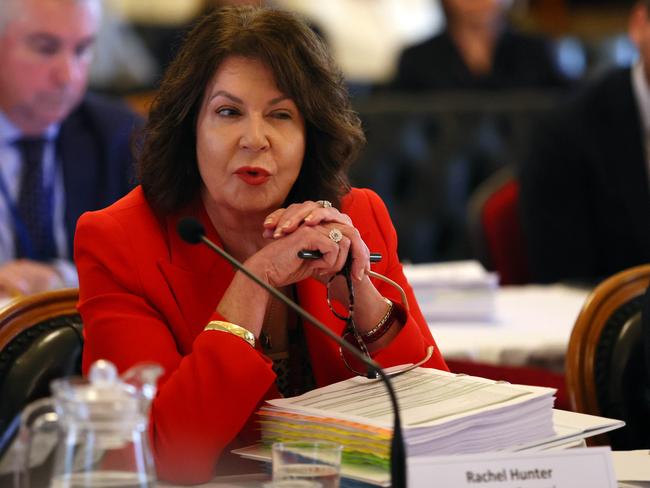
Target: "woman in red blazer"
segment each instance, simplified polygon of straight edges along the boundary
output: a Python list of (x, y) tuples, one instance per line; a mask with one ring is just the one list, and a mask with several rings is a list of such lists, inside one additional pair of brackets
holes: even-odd
[[(340, 357), (338, 346), (314, 328), (303, 324), (292, 312), (206, 247), (188, 245), (175, 233), (179, 218), (192, 215), (202, 222), (208, 237), (243, 262), (253, 272), (294, 299), (340, 336), (346, 324), (332, 313), (326, 300), (328, 281), (335, 309), (346, 310), (348, 288), (338, 273), (347, 268), (355, 290), (354, 317), (361, 344), (383, 366), (421, 361), (430, 345), (435, 351), (426, 366), (446, 369), (398, 261), (396, 235), (386, 208), (375, 192), (350, 188), (344, 172), (364, 141), (359, 120), (352, 111), (341, 77), (316, 35), (291, 14), (264, 9), (232, 8), (213, 12), (194, 28), (163, 80), (148, 121), (138, 163), (140, 186), (110, 208), (83, 215), (77, 227), (74, 253), (80, 279), (79, 309), (85, 325), (84, 370), (98, 358), (110, 359), (122, 371), (141, 361), (161, 363), (165, 371), (151, 409), (150, 432), (159, 477), (179, 482), (198, 483), (233, 469), (232, 448), (252, 441), (251, 416), (265, 399), (343, 380), (355, 374)], [(373, 269), (399, 283), (405, 289), (410, 308), (403, 307), (397, 289), (369, 277), (369, 248), (384, 257)], [(300, 260), (296, 253), (304, 249), (321, 251), (322, 259)]]

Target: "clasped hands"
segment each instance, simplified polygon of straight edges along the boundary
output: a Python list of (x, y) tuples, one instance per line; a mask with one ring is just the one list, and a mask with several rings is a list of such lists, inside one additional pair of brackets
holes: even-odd
[[(263, 236), (269, 243), (257, 254), (270, 260), (270, 273), (266, 274), (273, 286), (285, 286), (311, 276), (323, 282), (328, 280), (342, 269), (345, 264), (349, 254), (351, 254), (351, 278), (358, 283), (364, 279), (370, 269), (369, 251), (349, 216), (330, 206), (323, 206), (321, 202), (307, 201), (276, 210), (265, 218)], [(297, 259), (297, 253), (301, 250), (319, 250), (324, 257), (314, 260)]]
[[(373, 328), (387, 314), (387, 304), (368, 276), (370, 269), (370, 252), (348, 215), (339, 212), (336, 208), (324, 206), (318, 202), (307, 201), (276, 210), (264, 218), (263, 246), (246, 260), (245, 267), (274, 287), (283, 288), (311, 277), (325, 283), (342, 270), (350, 256), (350, 270), (351, 282), (354, 287), (354, 321), (361, 334)], [(249, 303), (264, 303), (260, 300), (251, 301), (247, 281), (235, 278), (218, 307), (219, 313), (236, 323), (246, 327), (258, 337), (266, 307), (251, 307)], [(345, 278), (340, 277), (332, 281), (329, 287), (329, 297), (347, 306), (350, 295)], [(298, 252), (302, 250), (320, 251), (322, 259), (299, 259)], [(379, 349), (389, 342), (394, 334), (388, 334), (367, 349)]]

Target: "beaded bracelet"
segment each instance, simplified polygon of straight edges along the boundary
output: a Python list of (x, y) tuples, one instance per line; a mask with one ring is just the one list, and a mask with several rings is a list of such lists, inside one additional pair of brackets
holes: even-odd
[(383, 298), (389, 307), (387, 311), (377, 325), (367, 332), (361, 335), (362, 340), (367, 344), (378, 340), (392, 327), (399, 315), (404, 315), (401, 312), (400, 307), (396, 306), (390, 299)]

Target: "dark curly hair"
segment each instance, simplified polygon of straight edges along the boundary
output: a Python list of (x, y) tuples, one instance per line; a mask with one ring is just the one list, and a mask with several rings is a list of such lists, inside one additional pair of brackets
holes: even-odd
[(278, 10), (249, 7), (227, 7), (210, 12), (189, 32), (177, 56), (166, 71), (152, 106), (138, 151), (137, 174), (149, 204), (162, 215), (176, 211), (198, 195), (201, 183), (196, 156), (196, 122), (205, 91), (219, 66), (229, 56), (240, 56), (260, 60), (272, 70), (279, 90), (294, 100), (306, 123), (306, 148), (301, 171), (284, 204), (310, 200), (325, 199), (337, 204), (350, 187), (347, 172), (349, 164), (354, 160), (365, 141), (359, 118), (352, 109), (340, 70), (336, 67), (321, 39), (301, 20), (293, 14)]

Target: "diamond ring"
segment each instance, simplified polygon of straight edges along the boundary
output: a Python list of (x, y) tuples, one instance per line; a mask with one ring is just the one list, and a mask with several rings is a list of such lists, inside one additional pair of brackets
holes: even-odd
[(342, 240), (343, 236), (342, 232), (338, 229), (336, 228), (332, 228), (329, 233), (328, 236), (333, 242), (338, 243)]
[(316, 203), (322, 207), (325, 208), (330, 208), (332, 207), (332, 203), (326, 200), (318, 200)]

